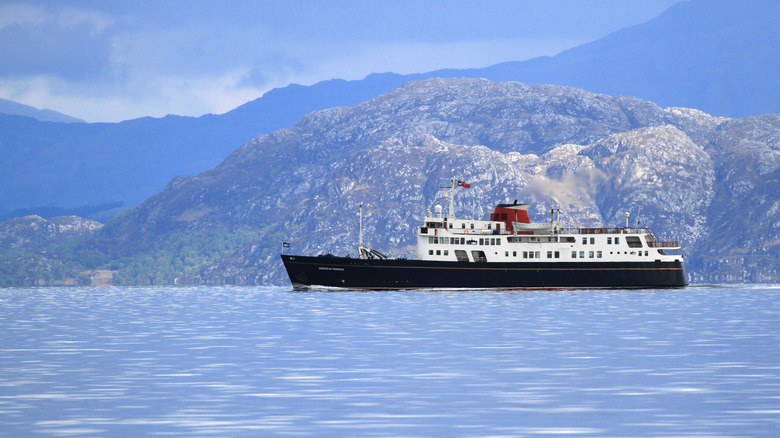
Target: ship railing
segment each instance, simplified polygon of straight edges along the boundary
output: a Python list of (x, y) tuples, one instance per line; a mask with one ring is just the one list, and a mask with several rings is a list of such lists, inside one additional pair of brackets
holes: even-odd
[(655, 248), (679, 248), (681, 245), (679, 240), (653, 240), (655, 241), (648, 240), (647, 243), (648, 247)]
[(561, 232), (573, 234), (648, 234), (653, 235), (652, 230), (648, 227), (580, 227), (576, 228), (563, 228)]

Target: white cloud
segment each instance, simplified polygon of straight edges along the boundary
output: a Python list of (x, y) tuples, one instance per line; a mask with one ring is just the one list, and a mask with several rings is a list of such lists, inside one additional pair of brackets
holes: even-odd
[(0, 4), (0, 30), (13, 25), (40, 25), (52, 19), (52, 15), (43, 7), (29, 4), (18, 3), (12, 4)]

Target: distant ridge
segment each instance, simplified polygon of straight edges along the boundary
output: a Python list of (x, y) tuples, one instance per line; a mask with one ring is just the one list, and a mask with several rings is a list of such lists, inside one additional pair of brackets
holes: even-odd
[(780, 33), (776, 30), (780, 19), (780, 2), (760, 0), (694, 0), (676, 4), (657, 17), (643, 24), (620, 30), (600, 39), (565, 51), (553, 57), (542, 57), (520, 62), (508, 62), (481, 69), (445, 70), (433, 73), (448, 77), (482, 77), (495, 81), (515, 81), (573, 86), (594, 92), (612, 95), (628, 95), (651, 101), (663, 107), (683, 107), (696, 108), (716, 116), (741, 117), (763, 114), (780, 113), (780, 83), (776, 80), (780, 72)]
[(53, 110), (45, 109), (40, 109), (9, 100), (0, 98), (0, 113), (12, 115), (17, 115), (31, 117), (40, 121), (70, 123), (85, 123), (84, 120), (66, 115)]

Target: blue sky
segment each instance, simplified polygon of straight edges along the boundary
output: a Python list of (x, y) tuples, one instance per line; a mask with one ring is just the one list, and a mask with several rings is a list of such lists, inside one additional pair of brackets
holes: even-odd
[(0, 1), (0, 98), (58, 111), (90, 121), (117, 121), (144, 116), (193, 115), (225, 112), (276, 87), (297, 83), (307, 85), (330, 78), (359, 79), (373, 72), (417, 73), (443, 68), (483, 67), (497, 63), (550, 55), (653, 18), (680, 0), (652, 0), (444, 1), (430, 2), (408, 1), (220, 1), (183, 0), (132, 1), (72, 0), (50, 1)]

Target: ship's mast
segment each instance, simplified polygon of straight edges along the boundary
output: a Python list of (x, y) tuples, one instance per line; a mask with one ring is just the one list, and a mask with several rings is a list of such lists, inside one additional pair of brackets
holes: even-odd
[(359, 238), (358, 253), (361, 257), (362, 259), (362, 253), (363, 253), (362, 249), (364, 248), (363, 241), (363, 223), (362, 208), (362, 204), (359, 204), (358, 212), (359, 214)]
[(454, 209), (454, 200), (455, 194), (456, 178), (454, 177), (451, 179), (450, 194), (449, 212), (448, 219), (451, 221), (455, 219)]

